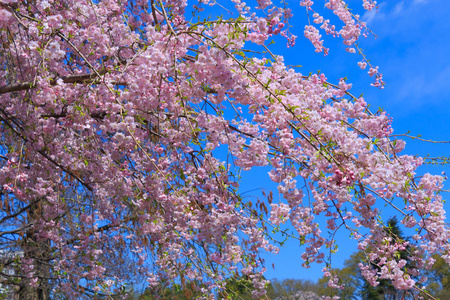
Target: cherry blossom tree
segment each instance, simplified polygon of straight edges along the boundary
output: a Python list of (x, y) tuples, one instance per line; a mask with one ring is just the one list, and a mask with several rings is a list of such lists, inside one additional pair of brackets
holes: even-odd
[[(390, 279), (396, 289), (421, 289), (414, 279), (425, 280), (417, 270), (405, 268), (406, 261), (397, 259), (397, 253), (407, 248), (412, 249), (409, 257), (419, 269), (433, 261), (426, 258), (438, 252), (450, 263), (447, 226), (440, 191), (443, 177), (426, 174), (416, 178), (416, 168), (424, 162), (421, 158), (400, 154), (405, 142), (392, 138), (391, 120), (385, 112), (370, 113), (365, 99), (349, 94), (351, 85), (342, 80), (334, 84), (327, 81), (325, 74), (307, 76), (285, 65), (282, 56), (273, 55), (267, 45), (273, 36), (281, 34), (292, 47), (296, 38), (289, 31), (289, 21), (293, 16), (287, 5), (277, 6), (269, 0), (260, 0), (250, 6), (238, 0), (223, 4), (235, 12), (231, 18), (202, 18), (203, 7), (220, 5), (214, 1), (152, 0), (148, 1), (0, 0), (1, 43), (0, 61), (1, 223), (0, 246), (10, 259), (3, 262), (2, 281), (21, 288), (32, 286), (41, 299), (61, 294), (72, 299), (121, 293), (126, 285), (145, 278), (149, 287), (165, 282), (197, 282), (205, 297), (213, 297), (214, 291), (224, 289), (227, 278), (246, 276), (254, 287), (253, 295), (260, 298), (265, 292), (264, 267), (259, 257), (261, 250), (277, 253), (278, 247), (270, 232), (290, 223), (304, 247), (302, 257), (305, 265), (324, 262), (335, 245), (334, 237), (323, 232), (346, 228), (359, 243), (359, 249), (370, 249), (369, 260), (360, 266), (363, 275), (374, 286), (382, 279)], [(312, 20), (303, 31), (318, 52), (329, 52), (320, 35), (327, 34), (342, 39), (349, 52), (359, 53), (356, 41), (368, 32), (365, 23), (341, 0), (327, 0), (322, 8), (309, 0), (301, 0)], [(258, 166), (269, 167), (268, 180), (275, 182), (283, 199), (275, 204), (270, 196), (253, 204), (240, 195), (239, 173)], [(403, 227), (418, 229), (413, 242), (396, 243), (386, 234), (377, 206), (380, 202), (392, 206)], [(358, 67), (367, 68), (375, 86), (383, 87), (382, 74), (363, 55)], [(376, 1), (362, 0), (365, 10), (375, 9)], [(329, 286), (339, 288), (338, 281), (325, 269), (325, 274), (330, 276)], [(337, 20), (324, 19), (325, 11), (334, 12)], [(380, 273), (371, 267), (371, 262), (378, 262)], [(326, 224), (318, 224), (318, 216), (327, 218)], [(16, 271), (9, 275), (6, 266), (14, 267)], [(229, 159), (219, 159), (225, 150)]]

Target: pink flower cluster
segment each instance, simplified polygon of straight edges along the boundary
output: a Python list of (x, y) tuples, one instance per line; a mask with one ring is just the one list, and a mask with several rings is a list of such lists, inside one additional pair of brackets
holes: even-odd
[[(390, 279), (397, 289), (411, 289), (419, 276), (395, 255), (408, 245), (389, 239), (379, 222), (381, 203), (390, 206), (400, 214), (403, 226), (418, 229), (414, 239), (414, 261), (418, 267), (433, 253), (442, 252), (450, 262), (449, 232), (441, 199), (442, 177), (427, 174), (416, 180), (416, 171), (423, 159), (401, 154), (404, 143), (391, 141), (392, 120), (385, 112), (371, 113), (364, 98), (350, 95), (351, 84), (341, 80), (335, 85), (328, 82), (324, 74), (304, 75), (285, 65), (283, 57), (273, 55), (264, 48), (252, 57), (247, 50), (266, 44), (272, 34), (285, 35), (291, 42), (296, 39), (286, 31), (291, 12), (268, 1), (257, 1), (260, 9), (255, 11), (240, 0), (233, 1), (240, 18), (193, 21), (184, 18), (191, 10), (196, 13), (205, 5), (214, 5), (215, 1), (201, 1), (200, 6), (190, 7), (187, 1), (122, 1), (36, 0), (31, 7), (25, 2), (3, 1), (0, 12), (1, 34), (5, 55), (1, 55), (0, 86), (1, 144), (0, 181), (5, 194), (1, 215), (13, 241), (24, 241), (24, 236), (37, 248), (21, 260), (23, 272), (35, 286), (40, 284), (43, 261), (59, 286), (55, 289), (70, 299), (82, 298), (82, 289), (116, 295), (123, 285), (139, 278), (153, 286), (161, 282), (178, 282), (186, 278), (204, 282), (208, 289), (198, 287), (205, 297), (213, 298), (214, 289), (223, 289), (228, 276), (246, 274), (255, 287), (254, 296), (259, 297), (265, 293), (264, 266), (258, 255), (262, 250), (278, 253), (278, 248), (269, 239), (268, 222), (280, 229), (287, 222), (295, 228), (295, 236), (304, 246), (302, 256), (306, 268), (313, 262), (323, 263), (336, 243), (330, 232), (346, 227), (364, 250), (373, 249), (369, 260), (380, 265), (380, 273), (366, 264), (361, 266), (362, 274), (375, 286), (380, 279)], [(364, 26), (341, 0), (328, 0), (325, 5), (345, 24), (339, 30), (319, 13), (313, 13), (314, 25), (305, 26), (305, 34), (318, 52), (326, 52), (318, 26), (327, 33), (342, 37), (346, 45), (353, 48)], [(240, 173), (261, 166), (270, 167), (268, 179), (278, 184), (279, 201), (246, 198), (239, 188)], [(376, 78), (374, 85), (382, 86), (382, 78), (377, 68), (369, 65), (369, 75)], [(373, 9), (377, 2), (363, 0), (365, 9)], [(339, 288), (339, 280), (331, 275), (329, 286)], [(313, 1), (303, 0), (299, 3), (312, 11)], [(364, 69), (369, 61), (365, 59), (359, 65)], [(46, 245), (51, 245), (52, 251), (43, 251)]]

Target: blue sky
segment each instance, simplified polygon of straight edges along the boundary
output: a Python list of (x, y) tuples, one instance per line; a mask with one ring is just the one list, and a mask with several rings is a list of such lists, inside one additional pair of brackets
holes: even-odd
[[(352, 92), (356, 95), (362, 94), (375, 112), (380, 106), (387, 111), (393, 119), (394, 134), (403, 134), (410, 131), (412, 135), (420, 135), (424, 138), (440, 141), (450, 140), (450, 20), (450, 0), (401, 0), (378, 1), (378, 12), (363, 13), (361, 0), (348, 0), (349, 6), (354, 7), (354, 13), (362, 14), (369, 27), (378, 37), (370, 36), (360, 41), (360, 46), (373, 65), (378, 65), (386, 83), (385, 89), (381, 90), (370, 86), (372, 80), (365, 71), (359, 69), (356, 63), (362, 59), (359, 55), (346, 53), (341, 40), (325, 37), (325, 46), (330, 48), (330, 54), (326, 57), (321, 53), (315, 53), (312, 45), (303, 36), (303, 29), (306, 19), (304, 9), (299, 6), (297, 1), (288, 3), (294, 14), (292, 33), (299, 35), (295, 47), (287, 49), (284, 40), (278, 38), (271, 52), (284, 55), (286, 64), (302, 65), (300, 72), (307, 74), (319, 70), (327, 75), (330, 82), (337, 82), (339, 78), (348, 77), (348, 82), (353, 83)], [(266, 278), (295, 278), (316, 280), (322, 276), (322, 266), (315, 265), (310, 269), (302, 269), (300, 257), (302, 250), (294, 240), (287, 243), (278, 256), (265, 256), (267, 269)], [(404, 153), (414, 155), (450, 156), (450, 144), (432, 144), (406, 139), (407, 145)], [(275, 185), (271, 184), (266, 176), (267, 170), (261, 168), (244, 177), (243, 190), (252, 190), (258, 188), (263, 184), (266, 189), (276, 191)], [(340, 251), (332, 258), (333, 267), (341, 267), (345, 259), (356, 250), (356, 244), (348, 239), (348, 233), (341, 231)], [(450, 175), (450, 167), (422, 167), (419, 172), (441, 173), (443, 171)], [(447, 199), (450, 195), (446, 193), (443, 197)], [(275, 263), (275, 270), (270, 266)]]

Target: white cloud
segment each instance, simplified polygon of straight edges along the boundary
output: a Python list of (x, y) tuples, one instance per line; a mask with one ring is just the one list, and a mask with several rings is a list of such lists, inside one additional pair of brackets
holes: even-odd
[(362, 20), (368, 24), (372, 23), (372, 22), (377, 16), (377, 12), (374, 10), (370, 10), (372, 11), (366, 11), (362, 17)]
[[(445, 101), (450, 94), (450, 88), (448, 85), (448, 79), (450, 75), (450, 65), (441, 70), (437, 71), (432, 80), (427, 76), (428, 70), (423, 67), (419, 68), (416, 73), (410, 72), (403, 74), (402, 80), (397, 82), (397, 86), (395, 91), (396, 97), (393, 97), (400, 103), (405, 103), (406, 100), (413, 107), (420, 107), (428, 105), (431, 103), (438, 103), (441, 101)], [(417, 58), (422, 60), (424, 58)]]
[(399, 15), (403, 12), (404, 8), (404, 1), (402, 1), (398, 3), (397, 4), (394, 9), (393, 12), (394, 15)]
[(374, 9), (370, 11), (366, 11), (363, 15), (362, 17), (362, 21), (366, 22), (369, 26), (372, 22), (383, 20), (386, 16), (384, 12), (385, 11), (386, 3), (382, 3), (378, 5), (378, 9)]
[(392, 22), (388, 20), (403, 20), (409, 18), (417, 13), (418, 10), (423, 9), (416, 6), (420, 4), (430, 3), (430, 0), (388, 0), (378, 4), (378, 10), (366, 11), (361, 19), (369, 25), (369, 27), (375, 23), (379, 26), (385, 21)]

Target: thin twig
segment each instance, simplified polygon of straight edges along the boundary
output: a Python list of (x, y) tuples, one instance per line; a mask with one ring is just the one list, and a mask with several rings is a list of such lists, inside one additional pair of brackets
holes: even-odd
[(420, 138), (422, 137), (407, 135), (409, 134), (395, 134), (390, 136), (391, 137), (406, 137), (410, 138), (414, 140), (416, 139), (422, 141), (432, 143), (450, 143), (450, 141), (437, 141), (426, 139)]

